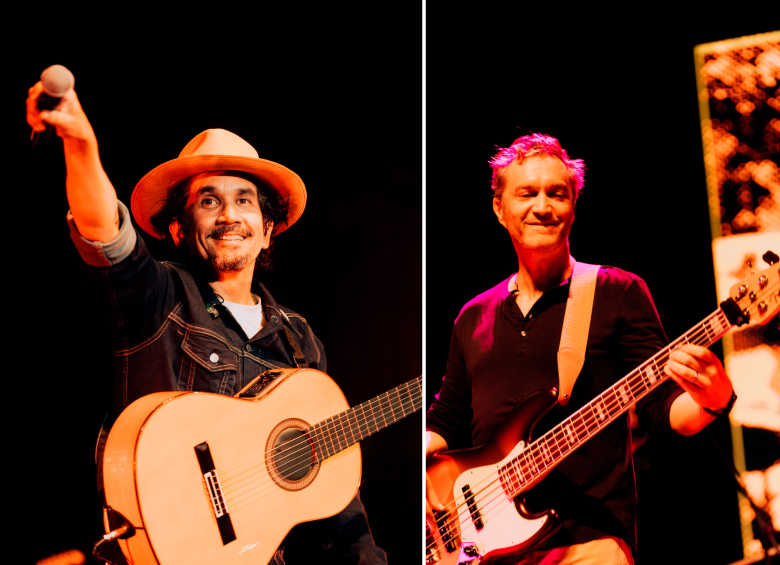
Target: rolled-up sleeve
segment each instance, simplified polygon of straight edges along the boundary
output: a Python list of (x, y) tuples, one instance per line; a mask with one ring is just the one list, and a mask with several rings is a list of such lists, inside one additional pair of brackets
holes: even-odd
[(435, 432), (444, 438), (449, 449), (471, 447), (471, 426), (473, 415), (471, 408), (471, 391), (467, 370), (458, 338), (458, 327), (457, 323), (452, 335), (447, 367), (440, 391), (436, 396), (426, 415), (426, 429)]
[(77, 228), (71, 212), (68, 210), (67, 219), (70, 230), (70, 236), (83, 260), (90, 266), (99, 267), (110, 267), (120, 262), (129, 256), (135, 246), (137, 235), (130, 218), (130, 212), (122, 202), (118, 200), (118, 208), (120, 224), (118, 235), (110, 242), (91, 241), (82, 236)]

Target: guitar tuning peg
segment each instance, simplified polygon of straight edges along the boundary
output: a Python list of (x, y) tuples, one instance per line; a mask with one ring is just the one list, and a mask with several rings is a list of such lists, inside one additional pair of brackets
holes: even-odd
[(762, 258), (767, 264), (771, 266), (772, 265), (780, 260), (780, 257), (776, 254), (771, 251), (767, 251), (762, 257)]

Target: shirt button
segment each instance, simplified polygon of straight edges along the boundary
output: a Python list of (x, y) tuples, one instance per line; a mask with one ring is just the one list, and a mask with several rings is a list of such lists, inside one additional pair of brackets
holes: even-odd
[(525, 331), (521, 331), (521, 336), (525, 337), (526, 336), (526, 332)]
[(219, 361), (219, 357), (218, 354), (214, 353), (212, 353), (209, 358), (209, 359), (212, 363), (216, 363)]
[(253, 351), (252, 350), (252, 346), (250, 344), (246, 344), (245, 346), (245, 350), (249, 352)]

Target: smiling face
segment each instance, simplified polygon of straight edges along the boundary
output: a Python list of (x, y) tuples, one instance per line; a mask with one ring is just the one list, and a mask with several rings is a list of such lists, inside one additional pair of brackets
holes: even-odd
[(493, 198), (493, 208), (501, 224), (508, 230), (518, 253), (531, 253), (546, 256), (568, 255), (568, 237), (574, 217), (574, 202), (570, 176), (563, 162), (558, 158), (546, 155), (527, 157), (522, 163), (512, 162), (505, 171), (505, 188), (501, 196)]
[(272, 221), (264, 228), (264, 220), (259, 204), (257, 187), (248, 176), (234, 176), (235, 172), (213, 171), (193, 176), (188, 182), (188, 197), (185, 207), (186, 229), (176, 220), (170, 223), (169, 230), (177, 247), (185, 249), (193, 261), (210, 265), (214, 270), (220, 272), (241, 271), (248, 268), (253, 269), (255, 260), (262, 250), (268, 248), (273, 227)]

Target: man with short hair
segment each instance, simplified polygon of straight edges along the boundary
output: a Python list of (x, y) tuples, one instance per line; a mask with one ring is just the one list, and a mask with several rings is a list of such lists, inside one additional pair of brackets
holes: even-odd
[[(129, 211), (119, 200), (101, 164), (95, 134), (72, 88), (55, 110), (38, 112), (37, 103), (43, 85), (39, 82), (29, 90), (26, 119), (37, 132), (53, 125), (63, 142), (67, 173), (68, 220), (73, 240), (86, 265), (88, 275), (97, 289), (115, 359), (114, 388), (116, 415), (142, 396), (159, 391), (199, 391), (234, 396), (259, 375), (273, 369), (305, 367), (326, 371), (324, 348), (302, 316), (277, 303), (257, 278), (257, 267), (268, 267), (273, 238), (299, 220), (306, 203), (306, 188), (298, 175), (279, 164), (259, 158), (255, 149), (234, 133), (218, 129), (206, 130), (189, 142), (178, 157), (157, 167), (140, 180), (131, 197), (131, 208), (138, 225), (154, 238), (171, 240), (184, 258), (184, 264), (155, 261), (130, 223)], [(270, 562), (386, 564), (385, 552), (375, 546), (361, 501), (357, 495), (345, 509), (333, 517), (294, 527)]]
[[(493, 211), (510, 236), (518, 259), (518, 272), (466, 304), (455, 322), (445, 376), (440, 391), (427, 413), (426, 456), (447, 450), (477, 446), (487, 443), (513, 409), (532, 392), (559, 387), (557, 356), (575, 260), (569, 254), (568, 238), (575, 215), (576, 202), (584, 183), (584, 161), (571, 159), (555, 138), (536, 133), (516, 139), (510, 147), (499, 150), (492, 161)], [(549, 538), (498, 561), (515, 564), (631, 563), (636, 547), (635, 518), (636, 501), (629, 418), (627, 412), (602, 429), (558, 465), (536, 486), (526, 493), (529, 512), (555, 507), (564, 519), (561, 529)], [(645, 282), (634, 274), (603, 265), (598, 270), (584, 364), (568, 401), (550, 411), (535, 427), (535, 438), (577, 411), (668, 343)], [(637, 411), (642, 427), (656, 430), (672, 429), (685, 436), (696, 433), (733, 405), (733, 388), (717, 357), (703, 347), (687, 345), (673, 353), (665, 371), (675, 382), (667, 381), (638, 403)], [(428, 476), (427, 503), (437, 511), (445, 510)], [(434, 530), (438, 527), (429, 508), (428, 521)], [(485, 520), (494, 522), (501, 517), (485, 515)]]

